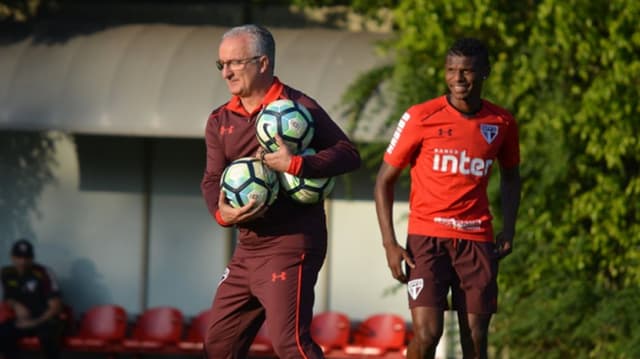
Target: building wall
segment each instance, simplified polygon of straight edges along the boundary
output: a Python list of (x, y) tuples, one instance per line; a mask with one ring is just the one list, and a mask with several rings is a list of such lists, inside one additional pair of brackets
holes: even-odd
[[(388, 267), (377, 223), (374, 202), (370, 200), (332, 200), (330, 210), (330, 233), (331, 239), (327, 263), (329, 268), (328, 281), (328, 307), (347, 313), (352, 317), (361, 319), (375, 313), (392, 312), (410, 318), (405, 287), (400, 285), (392, 276)], [(394, 213), (397, 239), (404, 244), (407, 223), (405, 217), (407, 206), (406, 202), (398, 202), (394, 207)]]
[(204, 167), (205, 149), (203, 140), (154, 140), (151, 161), (152, 172), (150, 216), (150, 238), (148, 280), (148, 307), (170, 304), (175, 305), (189, 315), (193, 315), (210, 306), (217, 283), (223, 272), (230, 250), (230, 237), (228, 231), (218, 226), (208, 212), (200, 191), (200, 183)]

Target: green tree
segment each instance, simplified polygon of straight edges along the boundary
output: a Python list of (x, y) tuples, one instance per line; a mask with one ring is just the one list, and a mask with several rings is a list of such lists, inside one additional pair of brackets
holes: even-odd
[(31, 220), (41, 214), (37, 208), (37, 203), (46, 186), (55, 182), (54, 171), (57, 165), (55, 158), (58, 143), (62, 135), (55, 133), (49, 133), (14, 131), (0, 131), (0, 229), (0, 248), (4, 249), (3, 253), (9, 253), (10, 246), (18, 237), (34, 238), (35, 234), (31, 226)]
[[(15, 22), (20, 23), (29, 21), (36, 17), (42, 6), (42, 0), (0, 0), (0, 23), (11, 23)], [(49, 4), (53, 3), (53, 1), (49, 0)]]
[[(446, 90), (443, 78), (443, 63), (446, 49), (459, 36), (474, 36), (485, 40), (492, 52), (492, 73), (485, 87), (486, 98), (511, 110), (519, 121), (522, 155), (523, 195), (514, 254), (501, 263), (501, 312), (494, 318), (491, 342), (496, 356), (515, 358), (640, 358), (640, 334), (632, 329), (640, 327), (640, 316), (636, 307), (640, 292), (640, 176), (639, 107), (640, 59), (640, 31), (636, 21), (640, 16), (640, 3), (631, 0), (595, 1), (573, 0), (561, 1), (553, 0), (512, 2), (501, 0), (476, 0), (467, 2), (403, 0), (391, 5), (395, 29), (393, 39), (380, 46), (395, 59), (391, 65), (370, 72), (355, 82), (345, 96), (345, 107), (356, 126), (374, 92), (386, 82), (392, 99), (392, 113), (388, 125), (394, 126), (398, 117), (408, 106), (442, 94)], [(379, 164), (384, 143), (363, 144), (363, 152), (372, 166)], [(497, 181), (493, 178), (491, 188), (493, 209), (499, 219)]]

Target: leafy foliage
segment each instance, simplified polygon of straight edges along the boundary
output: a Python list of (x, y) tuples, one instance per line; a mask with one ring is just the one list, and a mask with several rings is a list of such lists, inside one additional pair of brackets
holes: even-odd
[(0, 0), (0, 24), (5, 23), (23, 23), (31, 21), (38, 16), (44, 7), (50, 8), (56, 6), (56, 0)]
[[(555, 0), (512, 2), (501, 0), (476, 0), (468, 2), (405, 0), (393, 7), (396, 32), (393, 40), (380, 46), (396, 60), (390, 68), (376, 70), (356, 83), (344, 97), (353, 122), (363, 121), (362, 113), (375, 85), (390, 84), (393, 101), (389, 125), (394, 126), (400, 113), (411, 105), (442, 94), (445, 90), (443, 66), (446, 49), (457, 37), (472, 36), (482, 38), (492, 50), (492, 73), (485, 85), (485, 97), (511, 110), (519, 121), (522, 157), (523, 191), (515, 253), (501, 264), (501, 313), (495, 316), (491, 340), (497, 356), (514, 358), (629, 358), (640, 357), (640, 341), (636, 332), (640, 319), (635, 308), (640, 288), (640, 177), (639, 106), (640, 60), (640, 31), (636, 21), (640, 16), (640, 3), (628, 0), (601, 1)], [(380, 163), (382, 144), (364, 144), (362, 154), (370, 157), (367, 163)], [(499, 227), (500, 207), (494, 179), (491, 187), (492, 203)]]
[[(54, 170), (57, 165), (55, 158), (58, 143), (61, 135), (56, 133), (39, 133), (4, 131), (0, 135), (0, 187), (0, 226), (3, 230), (0, 234), (0, 243), (4, 243), (6, 248), (19, 237), (33, 238), (34, 234), (30, 225), (30, 220), (35, 216), (41, 215), (36, 208), (40, 196), (47, 185), (55, 182)], [(19, 179), (17, 183), (9, 182)], [(7, 156), (2, 154), (11, 154)]]

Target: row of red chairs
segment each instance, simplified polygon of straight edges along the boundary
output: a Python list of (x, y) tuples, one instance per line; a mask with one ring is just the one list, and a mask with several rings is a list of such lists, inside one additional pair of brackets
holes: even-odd
[[(202, 342), (207, 329), (209, 310), (204, 310), (190, 320), (183, 336), (185, 318), (179, 309), (172, 307), (157, 307), (146, 310), (135, 321), (130, 335), (127, 335), (129, 325), (126, 310), (119, 305), (98, 305), (88, 310), (82, 317), (77, 328), (64, 338), (64, 349), (74, 351), (110, 353), (161, 354), (188, 354), (201, 355), (203, 346)], [(386, 358), (403, 357), (409, 335), (404, 318), (394, 314), (375, 314), (354, 325), (346, 314), (334, 311), (327, 311), (315, 315), (312, 322), (311, 334), (315, 342), (320, 345), (327, 358), (382, 357)], [(250, 357), (276, 357), (264, 325), (258, 333), (250, 349)], [(21, 346), (26, 349), (36, 350), (40, 347), (37, 338), (23, 338)], [(62, 314), (69, 323), (73, 323), (72, 310), (68, 306)], [(0, 318), (9, 316), (0, 310)]]

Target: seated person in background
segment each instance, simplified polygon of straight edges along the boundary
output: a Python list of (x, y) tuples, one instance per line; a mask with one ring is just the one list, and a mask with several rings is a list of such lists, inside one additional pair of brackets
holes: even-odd
[(0, 358), (9, 359), (19, 358), (17, 341), (22, 337), (29, 336), (35, 336), (39, 338), (44, 357), (48, 359), (58, 359), (60, 355), (60, 349), (61, 337), (64, 324), (59, 315), (62, 309), (62, 304), (57, 281), (49, 269), (39, 264), (34, 262), (34, 252), (32, 244), (23, 238), (14, 243), (11, 252), (11, 258), (13, 265), (2, 268), (1, 277), (4, 301), (9, 305), (15, 314), (11, 319), (0, 323)]

